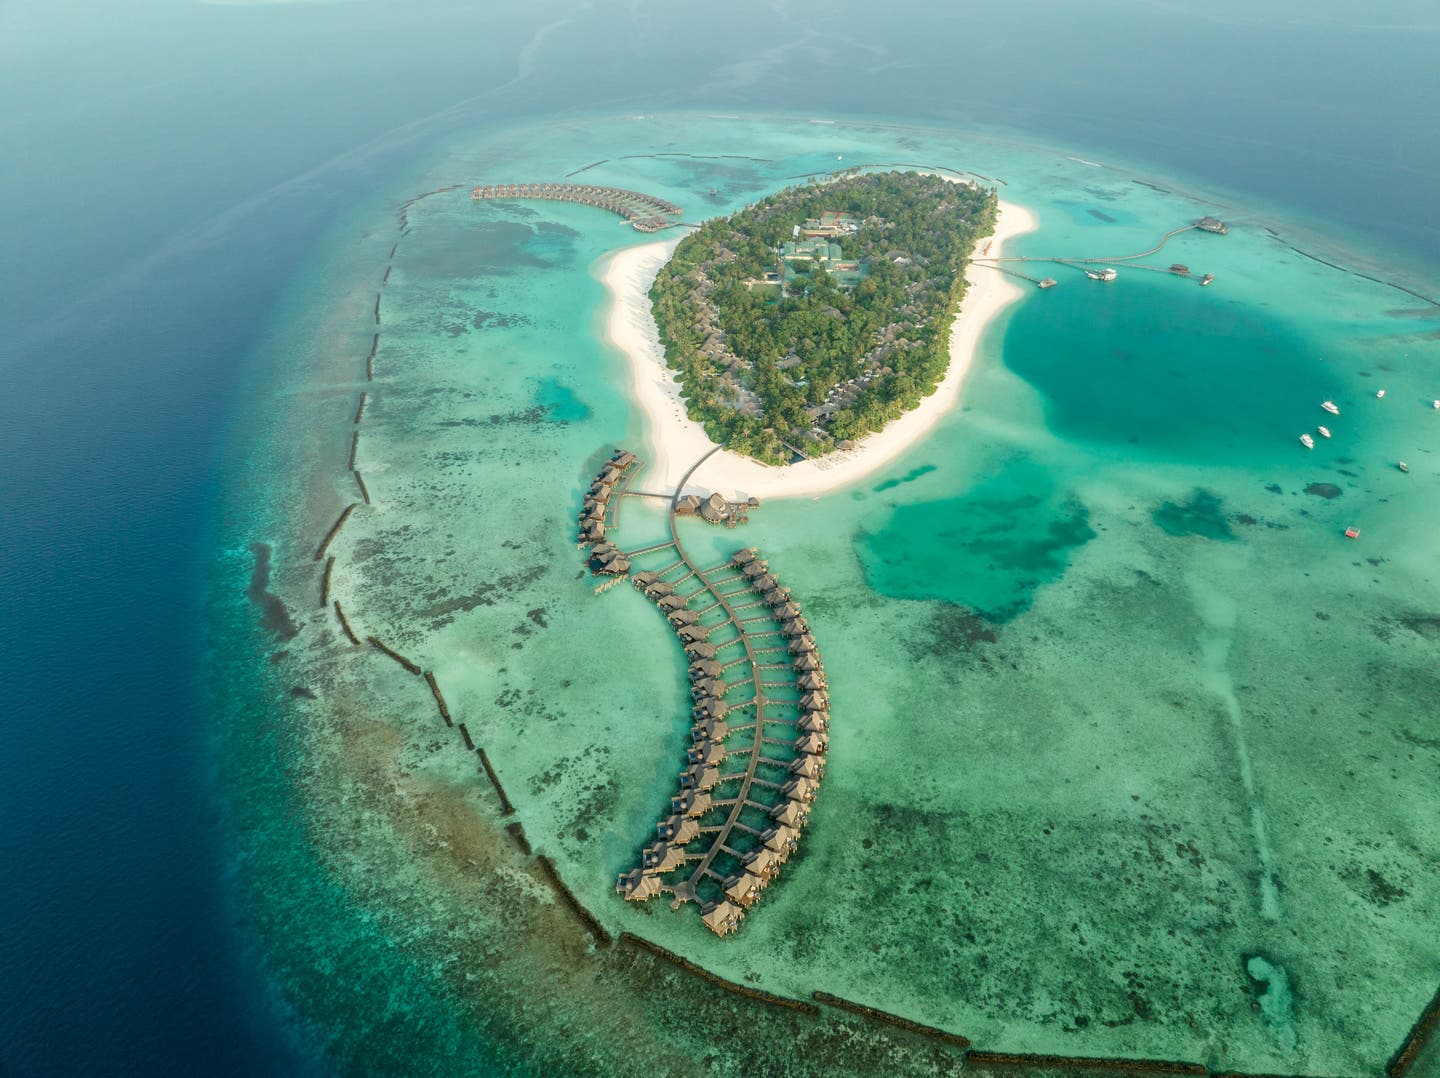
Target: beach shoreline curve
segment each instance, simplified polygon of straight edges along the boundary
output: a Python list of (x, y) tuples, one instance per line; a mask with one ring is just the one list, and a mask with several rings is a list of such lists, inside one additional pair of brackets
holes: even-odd
[[(966, 269), (967, 291), (951, 328), (948, 369), (934, 391), (917, 406), (876, 432), (857, 440), (853, 448), (782, 466), (766, 465), (727, 449), (715, 454), (693, 478), (686, 490), (721, 493), (734, 499), (812, 497), (840, 489), (877, 471), (917, 445), (960, 400), (963, 381), (973, 366), (985, 328), (1026, 291), (1013, 277), (972, 264)], [(640, 412), (644, 443), (638, 454), (647, 462), (647, 485), (663, 490), (674, 489), (695, 462), (716, 447), (699, 423), (688, 416), (677, 379), (666, 364), (647, 294), (660, 270), (681, 241), (682, 237), (622, 248), (599, 259), (591, 271), (608, 293), (600, 316), (604, 341), (625, 357), (630, 377), (630, 396)], [(975, 255), (987, 248), (990, 258), (1002, 254), (1005, 244), (1036, 229), (1038, 222), (1027, 208), (1001, 200), (994, 232), (978, 242)]]

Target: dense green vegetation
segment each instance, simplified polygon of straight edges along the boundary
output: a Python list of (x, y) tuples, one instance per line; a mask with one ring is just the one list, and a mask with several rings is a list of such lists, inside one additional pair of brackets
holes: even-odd
[[(787, 445), (813, 457), (885, 425), (933, 391), (948, 365), (948, 329), (966, 288), (962, 270), (977, 240), (994, 230), (996, 193), (914, 172), (856, 175), (784, 190), (728, 218), (712, 219), (682, 241), (651, 289), (652, 306), (669, 365), (678, 375), (689, 412), (714, 440), (761, 460), (781, 464), (793, 456)], [(840, 288), (820, 264), (800, 262), (783, 295), (778, 285), (762, 283), (777, 268), (777, 249), (801, 227), (828, 210), (855, 215), (860, 228), (835, 237), (844, 259), (868, 263), (868, 276), (851, 290)]]

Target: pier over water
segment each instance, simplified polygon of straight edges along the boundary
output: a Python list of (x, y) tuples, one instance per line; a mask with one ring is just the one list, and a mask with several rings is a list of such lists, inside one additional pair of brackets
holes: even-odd
[(639, 232), (656, 232), (679, 224), (679, 220), (671, 220), (682, 212), (680, 207), (657, 197), (626, 189), (580, 184), (554, 183), (518, 183), (475, 186), (470, 193), (474, 201), (496, 200), (537, 199), (569, 202), (596, 207), (620, 215)]
[[(617, 893), (634, 902), (668, 893), (674, 909), (688, 902), (698, 903), (706, 926), (721, 936), (735, 930), (796, 848), (824, 773), (828, 743), (829, 703), (823, 663), (800, 608), (754, 549), (741, 549), (720, 565), (700, 567), (684, 548), (677, 524), (684, 514), (681, 491), (709, 454), (691, 468), (670, 497), (668, 541), (625, 551), (606, 538), (624, 496), (652, 497), (628, 487), (640, 465), (633, 453), (618, 449), (594, 479), (579, 517), (579, 538), (594, 573), (616, 580), (628, 578), (656, 606), (675, 631), (690, 663), (692, 740), (669, 810), (657, 822), (655, 841), (642, 849), (638, 866), (618, 878)], [(723, 512), (713, 523), (730, 523), (736, 518)]]

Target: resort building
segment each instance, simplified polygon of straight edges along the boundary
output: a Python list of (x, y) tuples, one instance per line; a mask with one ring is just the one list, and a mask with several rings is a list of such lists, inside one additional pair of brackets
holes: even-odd
[(851, 288), (860, 283), (870, 272), (867, 264), (844, 258), (839, 244), (820, 238), (791, 241), (783, 244), (779, 251), (777, 268), (783, 284), (788, 287), (801, 277), (807, 277), (812, 266), (816, 266), (828, 274), (840, 288)]
[(853, 214), (837, 211), (823, 211), (818, 219), (807, 219), (802, 227), (797, 229), (797, 234), (810, 238), (824, 237), (829, 238), (858, 232), (862, 223), (861, 219)]

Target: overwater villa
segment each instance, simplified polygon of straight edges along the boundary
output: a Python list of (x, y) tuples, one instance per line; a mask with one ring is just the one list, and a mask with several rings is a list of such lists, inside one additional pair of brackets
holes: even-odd
[(674, 870), (684, 864), (685, 856), (683, 847), (672, 843), (661, 841), (645, 849), (642, 854), (642, 867), (647, 873), (661, 874)]
[(657, 823), (657, 832), (660, 839), (679, 845), (683, 845), (688, 843), (699, 834), (699, 825), (694, 818), (684, 815), (674, 815)]
[(747, 910), (758, 901), (767, 881), (748, 871), (740, 875), (730, 877), (725, 880), (725, 893), (727, 898)]
[(648, 874), (637, 868), (628, 873), (620, 874), (617, 883), (617, 892), (628, 901), (644, 901), (661, 893), (663, 885), (656, 874)]
[(781, 793), (788, 799), (810, 803), (816, 799), (818, 792), (818, 783), (813, 779), (803, 776), (796, 776), (783, 784), (780, 788)]
[(671, 799), (672, 811), (683, 814), (689, 817), (698, 817), (709, 811), (712, 806), (712, 797), (707, 791), (689, 790), (681, 795)]
[[(823, 668), (801, 608), (753, 550), (739, 550), (720, 566), (703, 570), (687, 557), (674, 521), (689, 516), (715, 523), (736, 524), (755, 500), (733, 504), (717, 493), (672, 499), (671, 540), (626, 552), (605, 536), (619, 498), (625, 496), (638, 464), (633, 455), (617, 450), (582, 499), (581, 534), (593, 536), (586, 560), (598, 574), (629, 574), (633, 560), (653, 555), (656, 559), (631, 575), (636, 588), (666, 617), (684, 648), (691, 691), (691, 739), (668, 812), (655, 823), (657, 840), (642, 849), (639, 867), (617, 877), (617, 892), (628, 901), (642, 901), (666, 893), (678, 904), (698, 902), (706, 925), (719, 934), (731, 933), (795, 848), (824, 772), (828, 715)], [(740, 809), (767, 814), (772, 825), (758, 831)], [(789, 652), (784, 661), (767, 663), (760, 655)], [(791, 726), (792, 736), (780, 737), (780, 723)], [(726, 680), (730, 668), (741, 667), (741, 676)]]
[(692, 714), (697, 718), (708, 720), (717, 719), (727, 713), (728, 709), (724, 703), (717, 699), (711, 697), (697, 702), (692, 709)]
[(812, 710), (804, 713), (796, 722), (797, 729), (808, 732), (824, 732), (828, 730), (829, 716), (826, 710)]
[(716, 903), (706, 908), (702, 915), (703, 923), (719, 936), (724, 936), (736, 930), (743, 916), (743, 911), (727, 899)]

